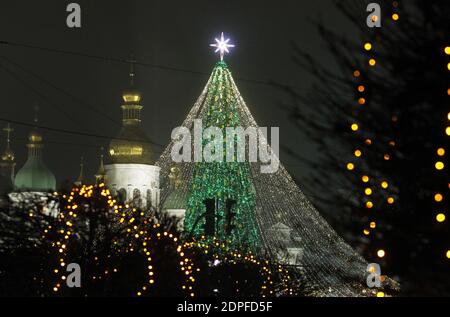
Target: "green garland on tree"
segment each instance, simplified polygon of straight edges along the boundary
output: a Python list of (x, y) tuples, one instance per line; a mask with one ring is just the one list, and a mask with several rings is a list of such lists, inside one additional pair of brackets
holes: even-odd
[[(251, 180), (248, 162), (225, 162), (226, 148), (230, 146), (234, 146), (236, 141), (240, 141), (236, 134), (233, 141), (229, 145), (224, 138), (223, 145), (223, 162), (200, 162), (196, 163), (193, 176), (190, 185), (188, 203), (184, 226), (186, 234), (194, 236), (214, 236), (220, 239), (225, 240), (238, 247), (246, 247), (251, 251), (257, 252), (260, 247), (260, 237), (256, 222), (255, 213), (256, 204), (255, 199), (256, 194), (254, 186)], [(205, 101), (205, 108), (203, 120), (203, 128), (214, 127), (219, 127), (225, 137), (227, 127), (237, 127), (242, 125), (237, 109), (238, 95), (233, 86), (231, 74), (226, 63), (220, 60), (216, 65), (212, 73), (210, 83)], [(208, 215), (205, 200), (213, 200), (215, 215)], [(207, 228), (208, 217), (213, 224), (212, 230)], [(203, 139), (203, 148), (212, 141)], [(227, 203), (231, 208), (231, 213), (227, 211)]]

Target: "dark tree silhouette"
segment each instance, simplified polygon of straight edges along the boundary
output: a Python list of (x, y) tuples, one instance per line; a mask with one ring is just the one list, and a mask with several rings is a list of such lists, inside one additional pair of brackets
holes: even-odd
[[(317, 23), (322, 38), (341, 70), (339, 74), (328, 69), (316, 58), (306, 53), (299, 44), (293, 43), (294, 60), (301, 69), (314, 75), (316, 81), (311, 92), (306, 94), (284, 86), (279, 86), (293, 98), (289, 108), (292, 122), (318, 145), (319, 158), (308, 165), (315, 171), (309, 182), (309, 191), (324, 192), (323, 199), (313, 199), (340, 233), (370, 261), (380, 263), (383, 273), (397, 278), (402, 285), (403, 294), (428, 295), (449, 295), (449, 271), (450, 228), (448, 219), (442, 221), (445, 214), (449, 219), (450, 180), (448, 170), (450, 163), (448, 159), (449, 145), (450, 47), (450, 5), (448, 1), (382, 1), (381, 28), (367, 28), (366, 23), (368, 1), (352, 1), (335, 1), (335, 5), (354, 27), (354, 34), (343, 36), (324, 23)], [(303, 159), (300, 153), (289, 151), (296, 159)]]
[[(151, 210), (143, 210), (121, 202), (109, 192), (103, 184), (89, 186), (82, 185), (56, 195), (50, 194), (46, 196), (23, 193), (15, 196), (14, 200), (3, 199), (0, 211), (0, 296), (171, 296), (184, 297), (199, 296), (299, 296), (302, 291), (301, 279), (288, 267), (281, 266), (273, 261), (255, 257), (243, 250), (233, 250), (227, 242), (214, 239), (191, 241), (183, 240), (178, 229), (178, 220)], [(69, 263), (77, 263), (81, 268), (81, 287), (67, 287), (66, 282), (70, 273), (66, 269)]]

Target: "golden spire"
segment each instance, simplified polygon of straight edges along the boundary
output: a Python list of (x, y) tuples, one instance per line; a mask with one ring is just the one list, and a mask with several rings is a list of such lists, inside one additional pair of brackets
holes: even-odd
[(130, 87), (123, 92), (122, 96), (124, 103), (121, 107), (123, 111), (123, 121), (124, 125), (128, 125), (139, 124), (141, 120), (140, 117), (140, 112), (143, 108), (140, 103), (142, 97), (140, 92), (134, 88), (135, 80), (135, 74), (134, 65), (136, 61), (134, 59), (132, 55), (129, 61), (130, 65), (130, 70), (129, 74), (130, 80)]
[(105, 182), (105, 178), (106, 172), (104, 166), (104, 162), (103, 158), (104, 158), (103, 152), (104, 148), (102, 147), (101, 146), (100, 163), (99, 167), (95, 175), (96, 183), (98, 184), (103, 183)]
[(84, 167), (83, 160), (83, 156), (81, 156), (80, 159), (80, 173), (77, 179), (74, 183), (76, 186), (81, 186), (83, 182), (84, 177), (83, 174), (84, 174), (83, 171)]
[(131, 53), (129, 62), (130, 64), (130, 74), (129, 72), (130, 80), (130, 86), (131, 88), (134, 87), (134, 78), (135, 76), (134, 65), (136, 61), (134, 58), (133, 53), (132, 55)]
[(109, 155), (113, 164), (133, 163), (138, 164), (153, 164), (152, 150), (147, 137), (140, 127), (141, 117), (140, 113), (143, 108), (140, 103), (141, 99), (141, 93), (133, 87), (135, 83), (135, 72), (134, 67), (135, 59), (130, 59), (130, 88), (124, 91), (122, 96), (124, 102), (121, 107), (123, 115), (123, 125), (116, 139), (111, 140), (109, 148)]
[(33, 122), (34, 120), (35, 125), (34, 129), (30, 132), (29, 137), (29, 142), (27, 145), (28, 151), (29, 149), (28, 155), (31, 156), (40, 156), (41, 154), (41, 150), (43, 146), (42, 143), (42, 135), (38, 132), (37, 127), (38, 119), (38, 115), (39, 107), (37, 103), (34, 107), (34, 117)]
[(6, 132), (6, 147), (4, 152), (1, 157), (2, 161), (14, 162), (15, 157), (13, 152), (10, 147), (10, 135), (14, 130), (11, 128), (9, 123), (7, 123), (7, 126), (2, 130)]

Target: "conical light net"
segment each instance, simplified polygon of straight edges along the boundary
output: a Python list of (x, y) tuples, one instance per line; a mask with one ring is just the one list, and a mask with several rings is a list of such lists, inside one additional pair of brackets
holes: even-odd
[[(298, 270), (307, 291), (307, 295), (316, 296), (371, 296), (375, 291), (366, 286), (367, 267), (368, 263), (345, 242), (327, 223), (309, 201), (282, 165), (273, 173), (261, 173), (261, 162), (244, 162), (248, 171), (248, 175), (253, 186), (255, 205), (252, 215), (255, 220), (259, 232), (258, 251)], [(195, 119), (205, 119), (211, 111), (211, 107), (231, 103), (239, 118), (240, 124), (244, 129), (248, 127), (258, 127), (239, 91), (226, 64), (220, 61), (216, 66), (203, 91), (182, 124), (193, 133)], [(157, 164), (161, 169), (161, 207), (169, 196), (172, 202), (177, 201), (184, 206), (193, 194), (192, 184), (199, 167), (199, 163), (191, 162), (174, 163), (171, 154), (174, 141), (172, 141), (163, 152)], [(180, 181), (176, 189), (171, 185), (170, 172), (175, 165)], [(269, 146), (265, 137), (259, 139), (263, 145)], [(223, 89), (216, 89), (219, 82)]]

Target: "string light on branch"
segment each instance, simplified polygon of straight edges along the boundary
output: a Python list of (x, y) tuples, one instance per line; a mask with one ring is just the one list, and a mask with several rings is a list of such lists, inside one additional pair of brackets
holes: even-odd
[(443, 162), (439, 161), (435, 163), (435, 166), (436, 170), (440, 170), (439, 171), (444, 169), (445, 166)]
[(445, 214), (441, 213), (440, 213), (436, 215), (436, 221), (440, 223), (444, 222), (446, 218)]
[(437, 202), (442, 202), (443, 200), (443, 195), (440, 193), (436, 193), (434, 196), (434, 200)]

